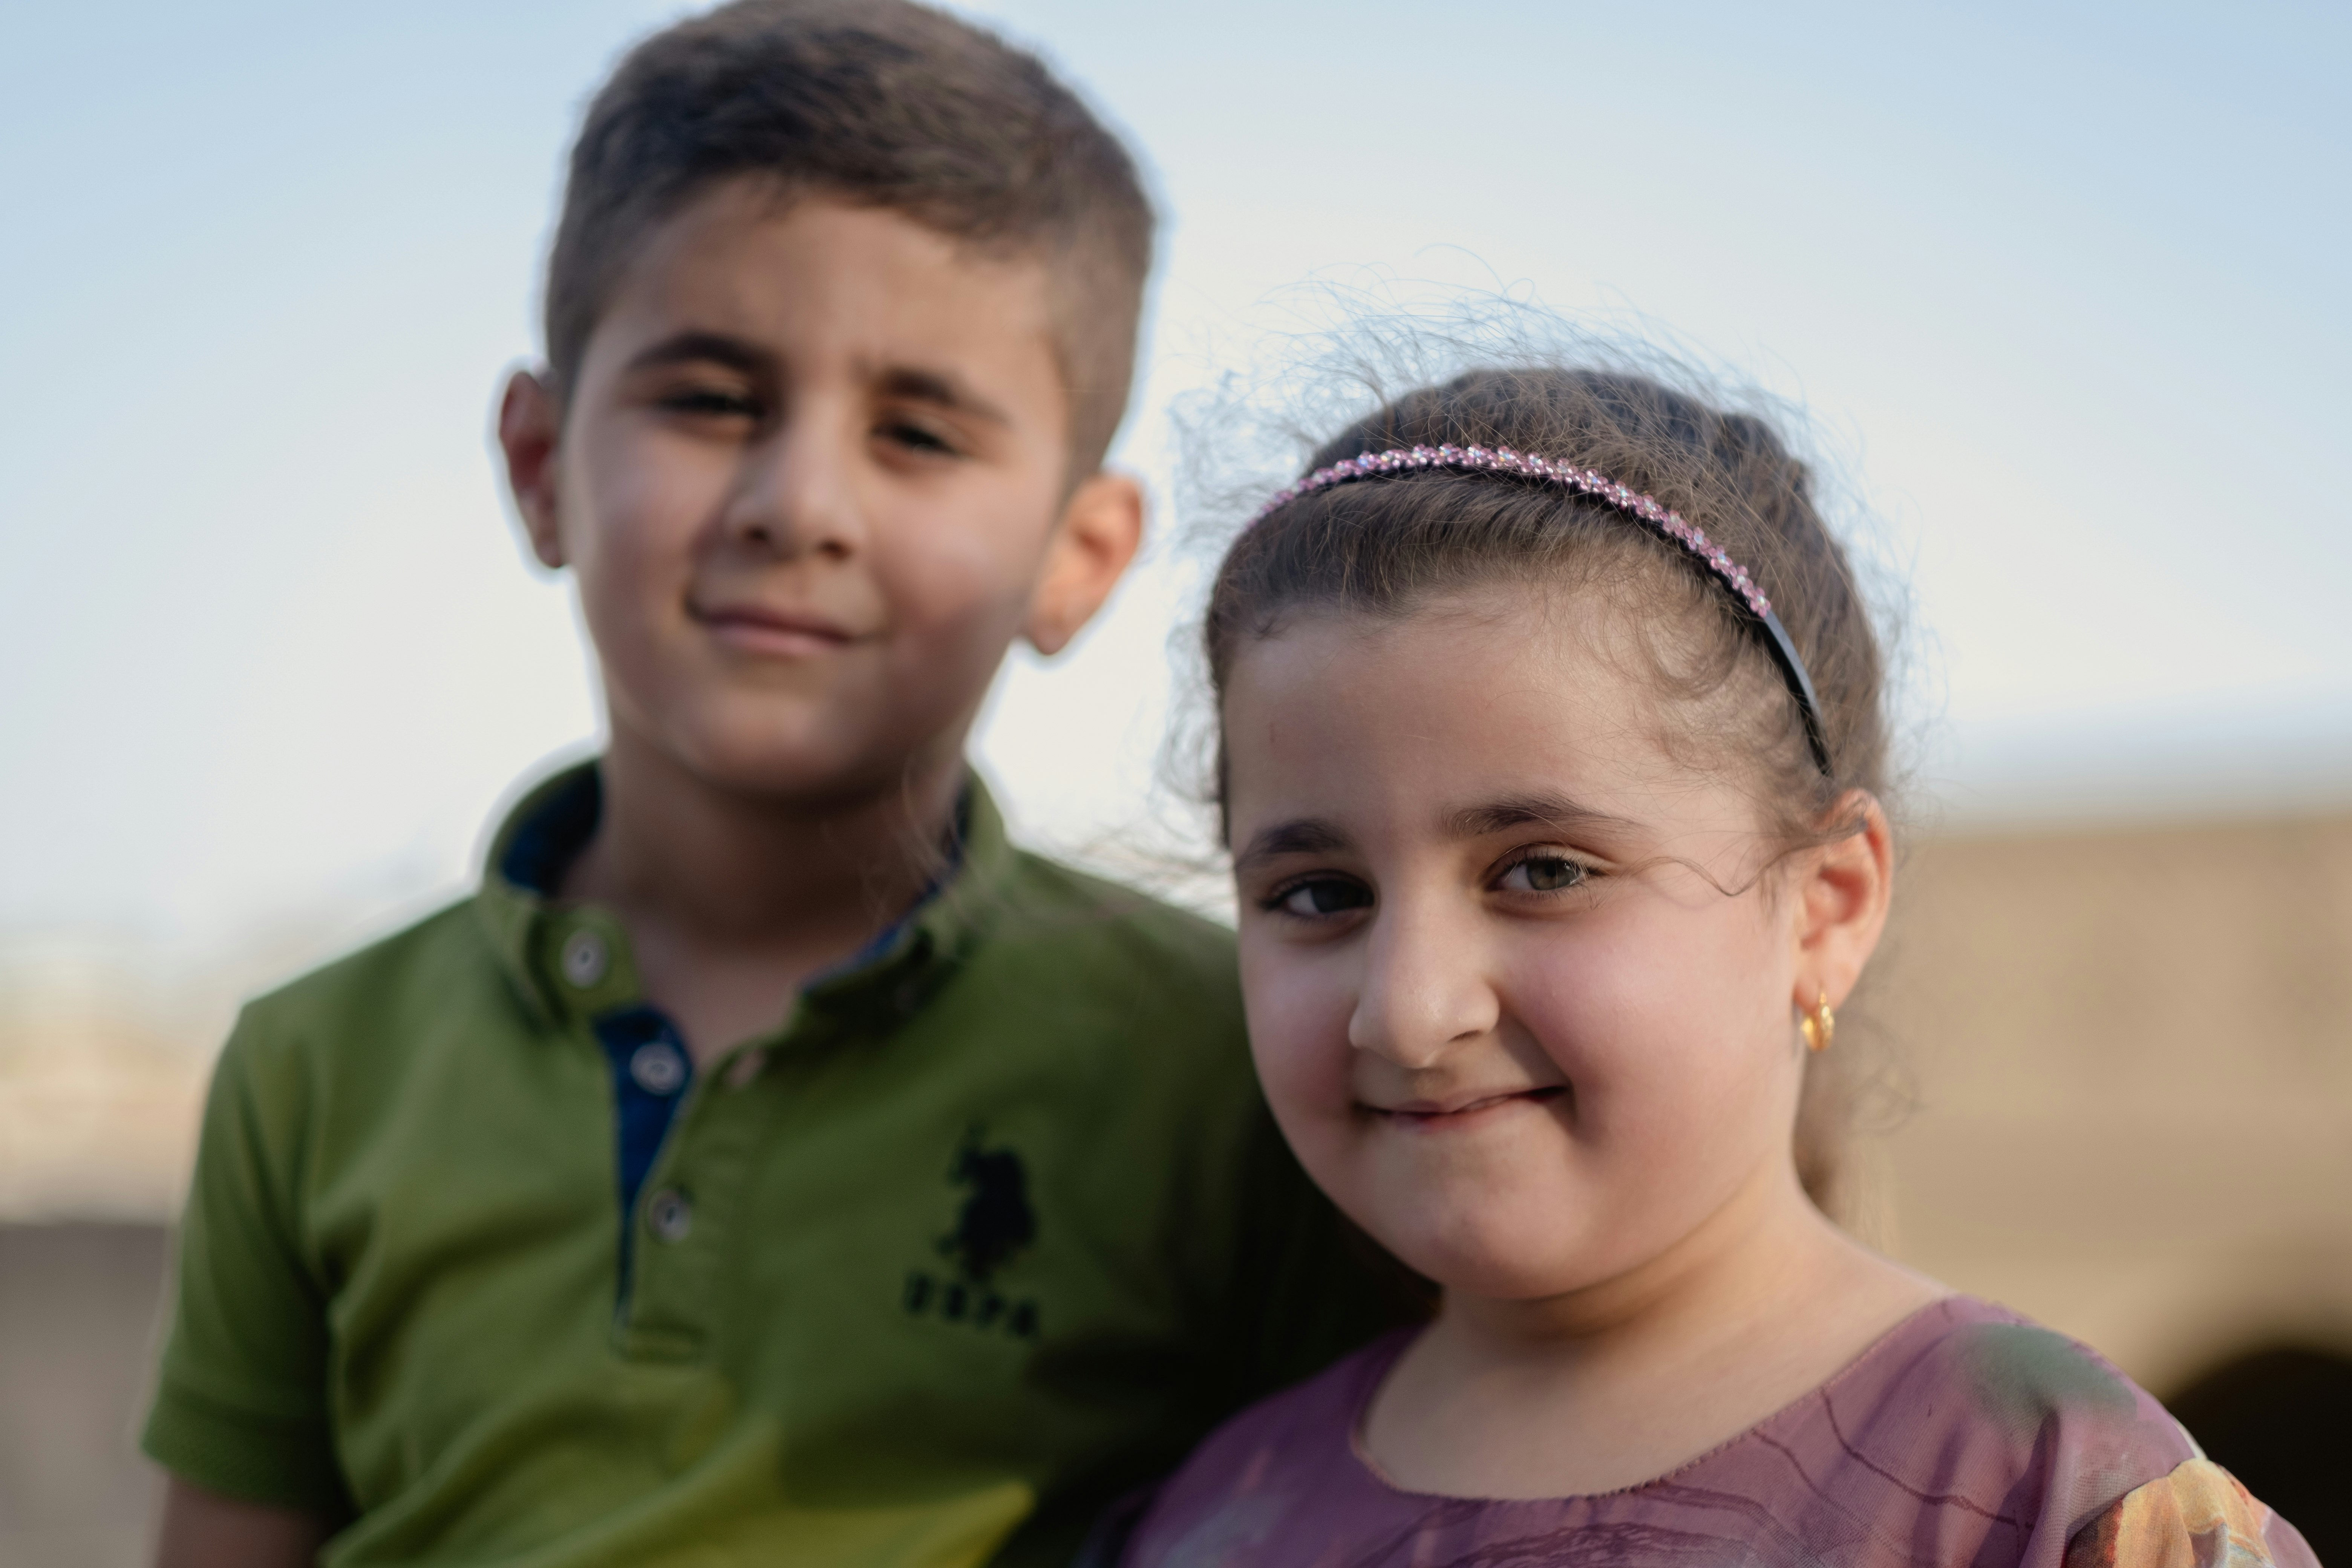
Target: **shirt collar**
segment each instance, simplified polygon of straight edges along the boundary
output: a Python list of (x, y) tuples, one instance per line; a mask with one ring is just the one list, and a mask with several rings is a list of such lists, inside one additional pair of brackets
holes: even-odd
[[(641, 999), (641, 986), (619, 921), (610, 911), (592, 903), (554, 900), (548, 893), (594, 829), (603, 805), (599, 765), (593, 760), (563, 769), (530, 788), (506, 817), (488, 848), (476, 906), (500, 963), (528, 1009), (544, 1024), (587, 1017)], [(794, 1036), (885, 1026), (919, 1010), (990, 930), (1002, 910), (1015, 855), (996, 806), (978, 776), (968, 772), (957, 810), (958, 838), (944, 879), (866, 951), (807, 984), (791, 1026)]]

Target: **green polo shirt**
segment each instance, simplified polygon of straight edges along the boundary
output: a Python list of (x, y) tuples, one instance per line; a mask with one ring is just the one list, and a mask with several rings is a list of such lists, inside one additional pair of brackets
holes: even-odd
[(1340, 1221), (1296, 1169), (1261, 1103), (1247, 1058), (1229, 935), (1213, 925), (1013, 848), (975, 782), (950, 880), (855, 964), (810, 986), (777, 1030), (691, 1075), (649, 1145), (625, 1074), (667, 1091), (680, 1064), (626, 1062), (612, 1022), (647, 1016), (621, 926), (595, 905), (551, 902), (508, 875), (525, 837), (593, 827), (593, 767), (550, 780), (509, 819), (477, 895), (247, 1007), (217, 1067), (181, 1240), (176, 1307), (144, 1446), (167, 1468), (215, 1492), (333, 1516), (326, 1564), (1062, 1563), (1106, 1501), (1170, 1468), (1223, 1414), (1326, 1362), (1394, 1316)]

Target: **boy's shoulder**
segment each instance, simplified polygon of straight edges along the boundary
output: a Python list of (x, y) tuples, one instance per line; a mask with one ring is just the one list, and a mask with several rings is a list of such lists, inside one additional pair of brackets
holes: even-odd
[(402, 926), (294, 975), (257, 996), (250, 1006), (293, 1016), (375, 1005), (391, 990), (447, 975), (489, 960), (489, 943), (476, 913), (479, 894), (468, 892)]
[(1109, 951), (1148, 963), (1173, 963), (1184, 971), (1213, 970), (1229, 979), (1234, 962), (1234, 934), (1228, 927), (1141, 890), (1096, 876), (1039, 853), (1015, 848), (1004, 887), (1011, 919), (1001, 934), (1014, 941), (1047, 942), (1061, 941), (1097, 942)]
[(246, 1003), (229, 1046), (233, 1053), (275, 1058), (319, 1054), (359, 1062), (382, 1056), (372, 1044), (421, 1027), (466, 1031), (529, 1026), (529, 1005), (499, 961), (493, 931), (481, 915), (478, 893), (460, 898), (389, 933), (299, 974)]
[(1003, 1036), (1007, 1050), (1031, 1058), (1067, 1060), (1071, 1054), (1121, 1059), (1156, 1074), (1207, 1071), (1250, 1083), (1234, 934), (1227, 927), (1147, 893), (1008, 844), (972, 883), (969, 902), (940, 913), (940, 927), (959, 950), (935, 1024), (948, 1032)]
[[(298, 975), (247, 1003), (236, 1040), (246, 1051), (332, 1047), (341, 1055), (371, 1038), (426, 1028), (530, 1029), (543, 1022), (532, 991), (540, 920), (517, 920), (509, 890), (488, 884), (393, 931)], [(964, 922), (975, 936), (963, 958), (1038, 986), (1032, 1002), (1055, 992), (1077, 1001), (1093, 993), (1150, 997), (1181, 1017), (1239, 1017), (1234, 932), (1212, 919), (1037, 853), (1008, 846), (980, 897), (985, 918)]]

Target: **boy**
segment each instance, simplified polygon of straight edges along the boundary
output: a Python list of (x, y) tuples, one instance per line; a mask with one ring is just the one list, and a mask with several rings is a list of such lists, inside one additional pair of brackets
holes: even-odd
[(547, 287), (548, 371), (512, 379), (499, 427), (522, 523), (541, 561), (572, 572), (609, 709), (608, 751), (529, 794), (497, 837), (477, 896), (248, 1007), (218, 1068), (183, 1237), (177, 1310), (145, 1446), (173, 1473), (161, 1554), (165, 1563), (950, 1563), (1065, 1562), (1104, 1501), (1167, 1468), (1222, 1414), (1362, 1338), (1381, 1313), (1256, 1100), (1223, 932), (1014, 850), (962, 759), (963, 738), (1010, 640), (1058, 650), (1101, 604), (1138, 547), (1139, 493), (1099, 467), (1128, 388), (1152, 218), (1124, 152), (1034, 60), (904, 0), (751, 0), (679, 25), (635, 49), (592, 106), (575, 152)]

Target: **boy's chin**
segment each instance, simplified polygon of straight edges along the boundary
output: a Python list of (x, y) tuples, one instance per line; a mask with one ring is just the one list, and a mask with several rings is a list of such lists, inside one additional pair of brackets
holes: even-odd
[(821, 726), (781, 730), (772, 726), (709, 726), (648, 738), (674, 767), (705, 787), (734, 795), (753, 796), (809, 809), (848, 808), (885, 792), (904, 792), (912, 774), (929, 772), (919, 745), (913, 747), (869, 733), (844, 733)]

